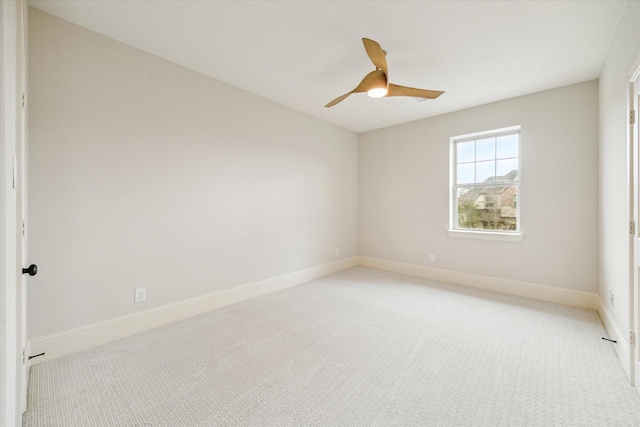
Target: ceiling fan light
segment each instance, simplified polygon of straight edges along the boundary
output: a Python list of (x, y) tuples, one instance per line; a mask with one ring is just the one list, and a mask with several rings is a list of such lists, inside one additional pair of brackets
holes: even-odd
[(373, 98), (379, 98), (383, 97), (387, 94), (387, 90), (386, 86), (381, 88), (376, 88), (370, 89), (367, 93), (367, 95)]

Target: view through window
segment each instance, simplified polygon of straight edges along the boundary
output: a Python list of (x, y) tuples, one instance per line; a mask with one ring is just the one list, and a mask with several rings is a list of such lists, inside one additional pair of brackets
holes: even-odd
[(520, 178), (519, 170), (520, 128), (511, 128), (502, 130), (487, 132), (452, 139), (452, 196), (451, 213), (453, 230), (476, 230), (510, 232), (519, 232), (519, 206), (518, 201)]

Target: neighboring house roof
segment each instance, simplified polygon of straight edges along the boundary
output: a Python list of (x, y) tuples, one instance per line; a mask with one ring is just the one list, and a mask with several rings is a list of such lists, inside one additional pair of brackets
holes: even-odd
[(495, 186), (472, 186), (469, 191), (460, 197), (459, 201), (468, 201), (472, 202), (482, 195), (496, 195), (501, 194), (504, 190), (510, 186), (509, 181), (513, 182), (517, 180), (518, 172), (517, 170), (513, 170), (503, 176), (491, 177), (484, 181), (484, 183), (489, 183), (497, 181)]

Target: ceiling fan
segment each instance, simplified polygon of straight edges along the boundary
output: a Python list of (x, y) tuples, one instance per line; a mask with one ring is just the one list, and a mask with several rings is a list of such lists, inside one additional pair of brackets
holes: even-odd
[(369, 57), (377, 69), (367, 74), (356, 88), (328, 103), (325, 107), (329, 108), (339, 103), (345, 99), (351, 94), (365, 92), (372, 98), (376, 98), (396, 96), (406, 96), (427, 99), (434, 99), (444, 93), (443, 91), (436, 91), (407, 87), (393, 84), (388, 82), (388, 69), (386, 59), (386, 53), (377, 42), (366, 38), (362, 39), (366, 51)]

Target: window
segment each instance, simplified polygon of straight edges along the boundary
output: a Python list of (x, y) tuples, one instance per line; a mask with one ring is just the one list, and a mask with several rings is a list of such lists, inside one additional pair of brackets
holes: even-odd
[[(451, 138), (451, 179), (450, 234), (460, 238), (456, 231), (468, 236), (474, 234), (492, 237), (497, 236), (507, 236), (506, 240), (521, 240), (519, 206), (518, 202), (520, 181), (519, 157), (520, 147), (520, 127), (508, 128)], [(512, 239), (513, 235), (519, 238)]]
[(486, 195), (484, 196), (485, 200), (485, 205), (484, 207), (488, 209), (489, 208), (494, 208), (495, 206), (495, 200), (494, 196), (488, 195)]

